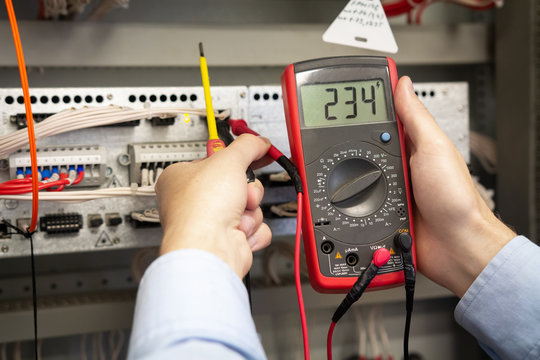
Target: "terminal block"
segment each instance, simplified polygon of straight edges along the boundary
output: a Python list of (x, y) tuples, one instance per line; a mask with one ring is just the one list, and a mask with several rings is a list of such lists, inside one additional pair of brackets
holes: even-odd
[[(78, 145), (60, 146), (56, 145), (54, 146), (41, 147), (37, 149), (37, 163), (39, 171), (49, 171), (56, 166), (58, 169), (74, 167), (76, 169), (81, 167), (84, 168), (84, 177), (81, 182), (71, 186), (76, 187), (81, 187), (100, 186), (106, 181), (105, 174), (107, 155), (105, 147), (94, 145)], [(10, 175), (12, 179), (15, 179), (18, 171), (26, 174), (31, 168), (29, 149), (17, 151), (9, 157)]]
[(146, 174), (143, 169), (152, 169), (154, 174), (157, 174), (157, 169), (163, 169), (171, 164), (179, 162), (191, 161), (206, 157), (206, 141), (188, 141), (186, 142), (168, 142), (150, 143), (128, 144), (128, 151), (131, 159), (130, 168), (130, 182), (140, 184), (144, 183), (141, 174)]
[(77, 213), (60, 213), (56, 214), (50, 214), (40, 217), (40, 230), (49, 234), (70, 233), (79, 232), (83, 225), (82, 215)]

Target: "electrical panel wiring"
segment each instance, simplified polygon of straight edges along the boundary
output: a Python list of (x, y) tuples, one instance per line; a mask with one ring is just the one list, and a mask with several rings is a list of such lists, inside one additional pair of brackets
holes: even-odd
[[(205, 145), (208, 135), (204, 114), (204, 97), (202, 87), (143, 87), (137, 88), (36, 88), (31, 90), (32, 105), (36, 122), (38, 165), (42, 177), (71, 170), (82, 177), (78, 183), (73, 180), (58, 191), (41, 191), (38, 231), (34, 234), (35, 254), (40, 255), (158, 246), (161, 239), (153, 185), (166, 166), (178, 161), (189, 161), (205, 157)], [(212, 88), (213, 108), (225, 111), (217, 118), (245, 119), (252, 129), (269, 138), (286, 156), (290, 156), (280, 86), (217, 86)], [(469, 156), (468, 137), (468, 88), (466, 83), (416, 83), (415, 88), (420, 98), (432, 112), (467, 160)], [(16, 135), (25, 130), (24, 106), (20, 89), (0, 89), (0, 183), (26, 176), (28, 157), (23, 135)], [(30, 199), (30, 194), (20, 195), (0, 194), (0, 217), (20, 227), (29, 223), (31, 215), (31, 202), (20, 198)], [(28, 240), (12, 231), (4, 224), (0, 224), (0, 258), (26, 256), (30, 253)], [(294, 219), (267, 219), (275, 236), (290, 235), (295, 232)], [(264, 202), (277, 204), (290, 201), (286, 187), (267, 188)], [(281, 171), (273, 165), (258, 171), (259, 174)]]
[(161, 171), (169, 164), (185, 161), (190, 161), (206, 158), (206, 145), (204, 141), (188, 141), (184, 142), (161, 142), (151, 143), (129, 144), (128, 149), (130, 168), (130, 182), (142, 185), (154, 184)]
[[(70, 146), (47, 146), (38, 148), (38, 167), (44, 168), (63, 167), (67, 167), (76, 165), (82, 167), (85, 175), (80, 182), (71, 184), (75, 187), (99, 186), (105, 183), (106, 179), (105, 174), (107, 162), (106, 147), (95, 145), (72, 145)], [(10, 179), (16, 179), (19, 171), (26, 175), (30, 170), (30, 160), (28, 150), (19, 150), (9, 157)]]

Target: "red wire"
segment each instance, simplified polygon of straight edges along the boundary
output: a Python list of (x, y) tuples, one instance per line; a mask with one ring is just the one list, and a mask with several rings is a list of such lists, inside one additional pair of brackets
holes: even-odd
[(9, 180), (5, 182), (1, 183), (0, 182), (0, 187), (7, 185), (16, 184), (14, 185), (23, 184), (31, 184), (32, 181), (30, 177), (29, 178), (15, 179)]
[(84, 177), (84, 171), (80, 171), (79, 173), (78, 171), (78, 175), (77, 178), (73, 181), (72, 185), (74, 185), (80, 183)]
[(309, 345), (308, 332), (305, 311), (303, 298), (301, 285), (300, 270), (300, 251), (301, 239), (302, 217), (302, 199), (302, 193), (298, 193), (297, 198), (297, 221), (295, 245), (295, 258), (294, 262), (295, 278), (296, 291), (299, 307), (301, 322), (303, 340), (304, 348), (304, 356), (305, 360), (309, 360), (310, 357), (309, 352)]
[(329, 328), (327, 338), (327, 358), (328, 360), (332, 360), (332, 338), (335, 326), (336, 326), (336, 323), (332, 321)]
[[(53, 191), (57, 192), (58, 191), (62, 191), (65, 187), (66, 184), (61, 184), (63, 185), (59, 185), (56, 189), (50, 188), (45, 189), (48, 191)], [(67, 174), (65, 173), (61, 173), (60, 175), (60, 179), (67, 179)], [(69, 181), (68, 179), (68, 183), (69, 185)]]
[(20, 75), (26, 113), (30, 152), (32, 176), (32, 214), (30, 227), (27, 230), (31, 232), (35, 230), (37, 226), (37, 219), (39, 207), (38, 182), (38, 173), (36, 148), (33, 119), (26, 68), (24, 58), (19, 32), (13, 7), (11, 0), (5, 0), (7, 10), (13, 35)]
[[(9, 187), (4, 187), (0, 188), (0, 195), (15, 195), (27, 193), (32, 191), (32, 187), (28, 186), (11, 186)], [(62, 179), (46, 183), (38, 183), (38, 189), (41, 190), (46, 189), (57, 186), (65, 185), (69, 183), (69, 179)]]

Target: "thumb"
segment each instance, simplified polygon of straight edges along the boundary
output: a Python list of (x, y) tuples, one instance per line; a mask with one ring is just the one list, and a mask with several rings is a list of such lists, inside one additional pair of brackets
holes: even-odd
[(412, 82), (409, 77), (405, 76), (399, 80), (396, 88), (394, 98), (396, 111), (404, 127), (407, 134), (414, 145), (418, 146), (425, 141), (437, 139), (441, 136), (445, 136), (440, 128), (430, 113), (420, 101), (414, 92)]
[(212, 156), (216, 158), (221, 157), (227, 161), (230, 166), (239, 166), (244, 172), (251, 163), (262, 158), (268, 151), (270, 147), (270, 141), (267, 139), (262, 137), (249, 134), (242, 134), (223, 150), (218, 152)]

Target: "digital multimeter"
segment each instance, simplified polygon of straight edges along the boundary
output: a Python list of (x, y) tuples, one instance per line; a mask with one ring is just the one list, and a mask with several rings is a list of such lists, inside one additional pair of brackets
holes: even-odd
[[(348, 291), (369, 264), (375, 251), (383, 246), (389, 249), (392, 256), (371, 283), (369, 288), (390, 287), (404, 282), (402, 257), (393, 240), (401, 233), (409, 233), (413, 238), (411, 197), (402, 126), (394, 110), (393, 93), (398, 79), (394, 61), (386, 57), (349, 56), (311, 60), (289, 65), (282, 75), (283, 98), (289, 139), (293, 160), (299, 170), (304, 191), (303, 237), (311, 285), (319, 292), (337, 292)], [(412, 251), (415, 260), (414, 243)]]

